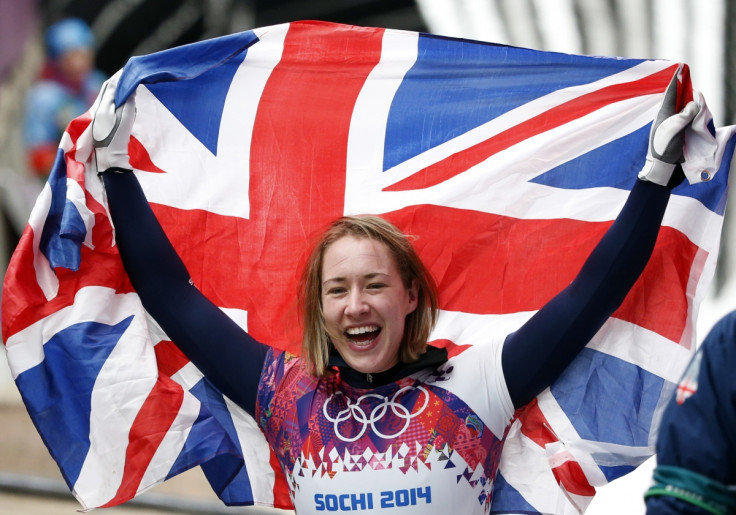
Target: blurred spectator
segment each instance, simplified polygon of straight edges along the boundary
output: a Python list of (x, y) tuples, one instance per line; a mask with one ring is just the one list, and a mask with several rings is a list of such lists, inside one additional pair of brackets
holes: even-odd
[(94, 67), (95, 45), (94, 35), (88, 25), (79, 18), (66, 18), (54, 24), (47, 29), (45, 36), (47, 59), (40, 78), (31, 88), (27, 97), (24, 135), (28, 156), (28, 168), (41, 177), (45, 177), (51, 169), (63, 131), (71, 120), (85, 112), (92, 105), (106, 76)]
[[(21, 128), (24, 117), (24, 99), (37, 74), (43, 60), (43, 51), (37, 29), (40, 15), (35, 1), (0, 0), (0, 86), (0, 281), (3, 277), (9, 258), (28, 219), (32, 204), (40, 191), (39, 180), (30, 181), (26, 169), (26, 159)], [(3, 387), (3, 378), (0, 376), (0, 393)], [(13, 385), (6, 382), (7, 387)]]
[(736, 312), (732, 312), (720, 320), (710, 332), (694, 356), (663, 415), (657, 446), (657, 465), (652, 486), (646, 494), (648, 515), (683, 514), (699, 515), (736, 513), (736, 379), (733, 374), (736, 369)]

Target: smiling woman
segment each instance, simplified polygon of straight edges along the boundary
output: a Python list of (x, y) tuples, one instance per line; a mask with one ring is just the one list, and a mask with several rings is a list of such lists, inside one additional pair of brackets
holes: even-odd
[(315, 246), (304, 270), (299, 293), (304, 319), (303, 356), (296, 356), (256, 341), (193, 286), (186, 268), (158, 224), (130, 166), (126, 151), (135, 110), (133, 97), (116, 110), (113, 103), (115, 79), (105, 89), (93, 123), (97, 163), (103, 179), (123, 263), (145, 307), (170, 338), (217, 387), (257, 421), (283, 472), (296, 512), (349, 511), (415, 513), (489, 513), (504, 437), (515, 411), (551, 385), (621, 303), (649, 260), (671, 191), (681, 176), (682, 133), (697, 111), (693, 103), (679, 114), (674, 114), (674, 95), (668, 95), (654, 127), (650, 159), (618, 217), (587, 259), (576, 279), (512, 334), (486, 334), (485, 341), (449, 357), (447, 350), (427, 344), (440, 307), (433, 280), (406, 236), (394, 226), (375, 216), (345, 217), (331, 224)]

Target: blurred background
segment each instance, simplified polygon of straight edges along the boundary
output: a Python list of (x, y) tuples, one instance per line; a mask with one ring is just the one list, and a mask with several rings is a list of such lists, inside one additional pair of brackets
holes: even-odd
[[(717, 126), (736, 124), (736, 0), (46, 0), (0, 0), (0, 223), (0, 276), (4, 271), (51, 165), (47, 164), (68, 121), (87, 109), (99, 90), (99, 82), (122, 67), (130, 57), (217, 36), (290, 21), (309, 19), (418, 31), (562, 52), (640, 58), (665, 58), (690, 64), (694, 87), (703, 92)], [(0, 353), (0, 514), (70, 514), (79, 509), (33, 427), (10, 376), (4, 353)], [(224, 509), (197, 469), (179, 476), (125, 506), (110, 509), (119, 515), (149, 513), (284, 513), (254, 508)], [(736, 287), (732, 278), (736, 257), (736, 236), (731, 208), (727, 213), (720, 260), (711, 294), (702, 307), (697, 330), (701, 339), (719, 317), (736, 307)], [(601, 489), (587, 514), (644, 513), (642, 497), (651, 476), (654, 458), (632, 473)], [(58, 26), (57, 22), (71, 17), (84, 23)], [(27, 124), (28, 112), (45, 124)]]

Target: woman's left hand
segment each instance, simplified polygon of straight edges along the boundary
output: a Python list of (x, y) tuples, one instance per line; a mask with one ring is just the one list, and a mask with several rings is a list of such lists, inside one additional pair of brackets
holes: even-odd
[[(677, 97), (677, 78), (675, 77), (668, 87), (656, 118), (653, 123), (650, 133), (649, 146), (645, 165), (638, 178), (664, 186), (674, 187), (673, 176), (677, 165), (682, 162), (686, 127), (690, 125), (699, 111), (699, 105), (693, 101), (689, 102), (679, 113), (675, 113)], [(678, 184), (685, 176), (681, 174)]]

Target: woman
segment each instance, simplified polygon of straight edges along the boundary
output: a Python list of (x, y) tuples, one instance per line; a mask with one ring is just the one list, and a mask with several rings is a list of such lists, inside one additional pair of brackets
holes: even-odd
[(106, 87), (93, 123), (97, 164), (104, 182), (122, 259), (143, 304), (177, 346), (220, 390), (257, 419), (284, 472), (297, 512), (394, 510), (401, 513), (488, 513), (503, 437), (513, 413), (551, 384), (621, 303), (649, 260), (674, 181), (682, 179), (675, 166), (682, 154), (682, 132), (698, 111), (694, 103), (675, 116), (676, 80), (671, 86), (652, 132), (648, 162), (618, 218), (592, 253), (576, 279), (512, 335), (488, 335), (488, 345), (477, 345), (448, 360), (446, 351), (426, 345), (437, 314), (437, 294), (432, 280), (405, 236), (379, 217), (347, 217), (334, 222), (315, 246), (302, 277), (300, 292), (305, 325), (302, 358), (272, 349), (254, 340), (199, 292), (154, 217), (129, 164), (126, 150), (134, 115), (132, 99), (115, 111), (112, 98), (115, 78)]

